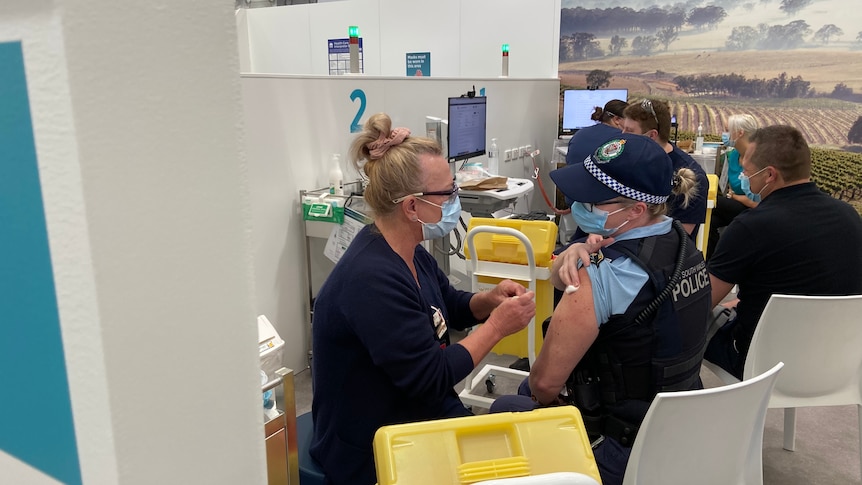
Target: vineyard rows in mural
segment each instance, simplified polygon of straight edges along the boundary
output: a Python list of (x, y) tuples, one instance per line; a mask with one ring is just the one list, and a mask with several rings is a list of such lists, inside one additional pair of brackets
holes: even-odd
[(850, 107), (842, 109), (815, 107), (796, 107), (798, 108), (724, 104), (718, 105), (700, 101), (669, 100), (669, 105), (672, 113), (676, 115), (680, 130), (684, 132), (694, 132), (699, 123), (703, 123), (705, 133), (718, 134), (726, 130), (728, 116), (735, 114), (748, 113), (755, 117), (760, 126), (783, 124), (793, 126), (802, 131), (811, 145), (841, 147), (847, 145), (847, 135), (851, 127), (858, 117), (862, 116), (862, 106), (855, 108)]

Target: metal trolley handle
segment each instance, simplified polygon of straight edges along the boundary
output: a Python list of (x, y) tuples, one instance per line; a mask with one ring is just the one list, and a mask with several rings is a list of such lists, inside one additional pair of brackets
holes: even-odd
[[(467, 233), (466, 240), (466, 246), (471, 256), (472, 290), (477, 292), (478, 280), (479, 276), (502, 278), (509, 278), (528, 282), (528, 287), (530, 291), (536, 292), (536, 282), (535, 273), (536, 265), (532, 244), (525, 234), (513, 228), (494, 226), (476, 226)], [(474, 246), (474, 237), (480, 233), (490, 233), (510, 236), (518, 239), (525, 248), (528, 263), (526, 269), (522, 265), (488, 262), (480, 261)], [(535, 362), (535, 317), (528, 326), (528, 358), (531, 365)], [(503, 268), (510, 268), (508, 272)]]

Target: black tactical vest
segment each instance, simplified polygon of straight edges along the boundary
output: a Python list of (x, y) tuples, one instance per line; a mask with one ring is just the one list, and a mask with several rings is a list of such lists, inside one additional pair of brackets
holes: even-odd
[[(644, 268), (650, 278), (624, 314), (612, 316), (600, 329), (598, 337), (573, 372), (567, 385), (571, 400), (581, 411), (589, 432), (613, 437), (629, 447), (656, 392), (702, 389), (699, 373), (706, 344), (707, 327), (711, 310), (711, 286), (703, 257), (676, 220), (673, 230), (664, 235), (618, 242), (602, 250), (603, 257), (611, 259), (627, 256)], [(681, 269), (675, 285), (668, 286), (677, 265)], [(656, 299), (665, 290), (667, 299), (660, 303)], [(686, 246), (681, 253), (683, 237)]]

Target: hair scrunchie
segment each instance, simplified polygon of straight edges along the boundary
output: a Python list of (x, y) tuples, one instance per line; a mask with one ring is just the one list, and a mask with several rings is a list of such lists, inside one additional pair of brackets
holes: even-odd
[(371, 160), (376, 160), (382, 158), (389, 148), (403, 142), (411, 133), (408, 128), (398, 127), (392, 130), (388, 136), (381, 134), (377, 140), (366, 144), (366, 146), (369, 150), (369, 155)]
[(682, 183), (682, 179), (680, 175), (678, 173), (674, 173), (672, 179), (672, 184), (671, 182), (672, 187), (676, 188), (677, 187)]

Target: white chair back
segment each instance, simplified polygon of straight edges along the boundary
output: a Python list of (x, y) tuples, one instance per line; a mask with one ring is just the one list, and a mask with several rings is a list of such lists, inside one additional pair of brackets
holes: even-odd
[[(856, 405), (859, 424), (860, 465), (862, 465), (862, 321), (862, 295), (840, 296), (810, 296), (773, 294), (766, 305), (753, 335), (743, 371), (743, 379), (748, 379), (779, 361), (785, 363), (786, 367), (776, 384), (769, 403), (769, 408), (784, 408), (784, 450), (795, 451), (796, 407), (844, 405)], [(739, 382), (736, 378), (714, 364), (704, 361), (704, 365), (726, 383)]]
[(701, 390), (659, 393), (651, 404), (635, 440), (623, 481), (623, 485), (679, 485), (696, 483), (702, 485), (762, 484), (762, 443), (767, 404), (777, 376), (783, 365), (779, 363), (765, 373), (749, 380), (726, 386)]
[(743, 373), (744, 380), (760, 373), (781, 360), (786, 366), (772, 394), (770, 408), (862, 404), (862, 300), (862, 295), (846, 296), (794, 296), (777, 294), (772, 296), (764, 310), (753, 337)]
[(796, 420), (796, 407), (857, 405), (859, 450), (862, 467), (862, 320), (862, 295), (840, 296), (803, 296), (774, 294), (765, 308), (752, 339), (743, 374), (745, 379), (777, 361), (784, 361), (788, 367), (774, 388), (769, 408), (784, 408), (784, 449), (795, 452)]

